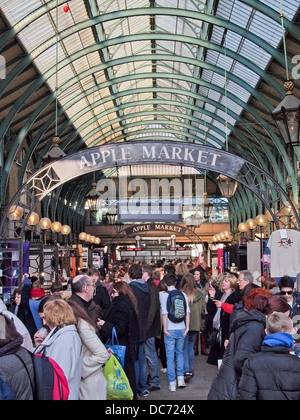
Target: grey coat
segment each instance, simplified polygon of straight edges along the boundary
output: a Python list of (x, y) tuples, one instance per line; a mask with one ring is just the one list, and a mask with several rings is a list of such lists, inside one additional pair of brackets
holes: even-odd
[(81, 341), (75, 325), (70, 325), (59, 329), (54, 328), (45, 339), (41, 345), (36, 349), (35, 354), (41, 354), (44, 352), (45, 356), (55, 360), (63, 371), (67, 379), (70, 393), (68, 400), (79, 400), (79, 394), (83, 361), (83, 355)]

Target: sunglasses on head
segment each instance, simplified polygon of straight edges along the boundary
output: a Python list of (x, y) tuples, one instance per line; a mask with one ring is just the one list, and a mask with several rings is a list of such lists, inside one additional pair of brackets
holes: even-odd
[(280, 293), (279, 291), (279, 295), (283, 296), (287, 294), (290, 295), (294, 294), (293, 293), (293, 291), (281, 291)]

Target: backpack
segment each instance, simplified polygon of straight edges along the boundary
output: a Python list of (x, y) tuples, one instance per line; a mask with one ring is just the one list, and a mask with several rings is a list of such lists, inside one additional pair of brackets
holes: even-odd
[(67, 379), (63, 371), (57, 363), (52, 359), (41, 354), (32, 354), (32, 359), (34, 368), (35, 384), (35, 392), (37, 400), (68, 400), (69, 393), (69, 389)]
[(186, 316), (186, 301), (184, 296), (182, 292), (176, 289), (170, 291), (168, 291), (167, 306), (168, 317), (172, 323), (178, 323), (184, 321)]
[(17, 399), (14, 393), (5, 381), (0, 377), (0, 400), (15, 400)]
[(41, 354), (35, 354), (28, 352), (31, 356), (33, 365), (34, 377), (34, 384), (33, 384), (27, 367), (20, 357), (16, 353), (16, 355), (23, 364), (29, 377), (35, 400), (68, 400), (69, 392), (68, 382), (60, 366), (52, 359)]

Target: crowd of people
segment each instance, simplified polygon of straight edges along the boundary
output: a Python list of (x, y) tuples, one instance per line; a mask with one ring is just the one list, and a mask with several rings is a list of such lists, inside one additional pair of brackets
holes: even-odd
[(115, 330), (120, 345), (126, 346), (124, 369), (132, 390), (134, 401), (161, 389), (161, 375), (166, 373), (171, 393), (186, 385), (194, 376), (194, 356), (200, 353), (208, 358), (206, 362), (220, 367), (208, 395), (208, 400), (261, 399), (300, 399), (300, 341), (294, 327), (300, 314), (300, 304), (293, 280), (288, 275), (279, 280), (267, 279), (260, 285), (254, 284), (252, 273), (243, 270), (237, 275), (225, 272), (212, 279), (210, 267), (203, 263), (196, 265), (189, 260), (165, 263), (161, 261), (146, 263), (128, 261), (118, 264), (109, 263), (106, 272), (93, 267), (71, 279), (65, 287), (61, 281), (54, 282), (48, 292), (38, 277), (24, 278), (22, 289), (15, 289), (12, 303), (8, 309), (0, 299), (0, 396), (2, 381), (11, 390), (16, 399), (34, 399), (31, 383), (34, 379), (31, 353), (42, 354), (56, 361), (65, 374), (68, 383), (70, 400), (107, 400), (106, 380), (102, 368), (114, 352), (105, 346)]

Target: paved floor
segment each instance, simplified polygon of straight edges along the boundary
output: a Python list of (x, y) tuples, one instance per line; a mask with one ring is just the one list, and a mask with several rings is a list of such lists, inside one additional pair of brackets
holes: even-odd
[(186, 388), (177, 388), (176, 392), (169, 391), (167, 374), (160, 372), (161, 390), (151, 392), (148, 397), (139, 397), (139, 400), (163, 400), (167, 401), (176, 400), (206, 400), (212, 381), (217, 373), (217, 366), (213, 366), (207, 363), (206, 364), (207, 356), (197, 355), (194, 362), (194, 376), (187, 384)]

